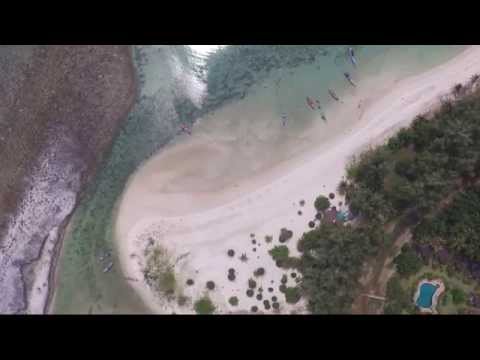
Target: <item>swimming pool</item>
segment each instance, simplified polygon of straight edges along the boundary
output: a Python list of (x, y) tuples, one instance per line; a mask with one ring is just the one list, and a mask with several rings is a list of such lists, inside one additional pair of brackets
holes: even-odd
[(421, 308), (430, 308), (432, 307), (433, 297), (438, 287), (430, 283), (425, 283), (420, 286), (420, 292), (416, 302), (417, 306)]

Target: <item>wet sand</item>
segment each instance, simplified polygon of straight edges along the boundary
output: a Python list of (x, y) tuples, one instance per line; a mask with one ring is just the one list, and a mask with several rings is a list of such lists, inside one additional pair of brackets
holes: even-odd
[[(258, 105), (248, 99), (228, 106), (205, 119), (194, 129), (192, 137), (184, 136), (150, 160), (132, 176), (120, 203), (115, 227), (120, 261), (125, 276), (142, 279), (143, 251), (150, 238), (167, 250), (175, 260), (184, 255), (174, 268), (178, 283), (182, 286), (187, 278), (193, 278), (196, 285), (183, 288), (183, 293), (194, 301), (204, 294), (206, 281), (213, 280), (216, 284), (216, 290), (209, 293), (219, 312), (247, 310), (253, 305), (261, 307), (258, 301), (245, 295), (246, 285), (255, 268), (263, 266), (267, 273), (258, 281), (264, 289), (271, 286), (277, 289), (284, 271), (276, 267), (268, 252), (278, 241), (279, 231), (283, 226), (293, 231), (293, 237), (287, 244), (292, 255), (296, 254), (296, 242), (308, 228), (307, 222), (314, 219), (315, 211), (312, 201), (320, 194), (327, 195), (335, 190), (351, 157), (371, 145), (380, 143), (400, 128), (409, 124), (416, 115), (430, 110), (438, 105), (440, 96), (450, 92), (454, 84), (467, 82), (472, 75), (480, 72), (480, 46), (472, 46), (453, 59), (424, 73), (397, 81), (385, 74), (359, 83), (359, 87), (344, 95), (341, 102), (327, 108), (329, 122), (325, 124), (317, 111), (305, 116), (299, 127), (292, 121), (283, 129), (279, 117), (264, 104)], [(192, 312), (192, 305), (182, 308), (155, 295), (142, 280), (131, 285), (154, 312)], [(304, 311), (304, 303), (293, 305), (282, 303), (281, 312)], [(227, 281), (227, 270), (235, 267), (237, 275), (235, 282)], [(239, 308), (232, 308), (227, 301), (230, 296), (239, 297)], [(241, 253), (246, 253), (250, 260), (245, 263), (238, 259)], [(264, 240), (265, 235), (273, 235), (274, 242), (266, 244)], [(235, 258), (227, 257), (227, 249), (235, 249)], [(288, 286), (294, 286), (294, 280), (289, 276)], [(344, 200), (337, 194), (334, 204)], [(257, 244), (253, 245), (250, 234), (254, 234)], [(299, 205), (300, 199), (306, 201), (304, 208)], [(276, 289), (275, 295), (284, 298)]]

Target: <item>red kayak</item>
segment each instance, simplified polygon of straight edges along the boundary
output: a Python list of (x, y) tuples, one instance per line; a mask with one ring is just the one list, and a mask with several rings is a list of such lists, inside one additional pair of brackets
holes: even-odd
[(317, 109), (315, 108), (315, 104), (313, 100), (309, 97), (308, 98), (307, 96), (306, 101), (309, 107), (313, 110)]

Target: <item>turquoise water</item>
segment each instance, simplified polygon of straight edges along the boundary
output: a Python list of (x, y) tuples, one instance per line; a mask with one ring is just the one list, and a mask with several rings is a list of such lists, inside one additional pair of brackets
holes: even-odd
[[(107, 274), (102, 273), (104, 265), (98, 261), (100, 253), (110, 250), (116, 260), (112, 232), (112, 222), (115, 206), (130, 176), (141, 163), (174, 140), (181, 123), (192, 123), (199, 117), (213, 113), (227, 104), (249, 97), (280, 114), (285, 113), (296, 121), (287, 125), (288, 134), (301, 131), (314, 120), (314, 114), (305, 106), (305, 97), (310, 96), (322, 99), (322, 107), (334, 102), (328, 95), (328, 87), (334, 88), (340, 97), (352, 89), (342, 76), (344, 71), (351, 72), (355, 81), (360, 82), (364, 79), (393, 70), (397, 77), (412, 75), (444, 62), (460, 52), (465, 46), (354, 46), (359, 65), (355, 70), (345, 56), (348, 45), (329, 46), (314, 45), (310, 46), (227, 46), (207, 57), (195, 53), (187, 46), (163, 46), (136, 46), (134, 50), (139, 83), (137, 101), (114, 145), (109, 159), (75, 212), (58, 266), (58, 283), (54, 313), (142, 313), (147, 311), (130, 287), (115, 263), (112, 271)], [(252, 124), (252, 129), (257, 129), (263, 118), (239, 119)], [(264, 148), (267, 154), (284, 150), (277, 145), (271, 149)], [(285, 148), (285, 157), (292, 151)], [(268, 123), (262, 127), (271, 127)]]
[(417, 300), (417, 306), (421, 307), (422, 308), (431, 308), (433, 300), (433, 297), (437, 289), (437, 287), (436, 286), (429, 283), (425, 283), (421, 285), (420, 290), (419, 296)]

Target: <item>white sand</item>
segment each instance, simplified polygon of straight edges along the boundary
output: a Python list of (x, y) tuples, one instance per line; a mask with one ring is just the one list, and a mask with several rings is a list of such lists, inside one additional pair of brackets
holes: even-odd
[[(420, 75), (389, 83), (388, 89), (383, 78), (359, 83), (359, 88), (344, 97), (344, 103), (329, 108), (330, 125), (322, 125), (322, 120), (314, 119), (307, 131), (291, 129), (295, 134), (293, 141), (302, 151), (297, 154), (282, 152), (280, 135), (273, 136), (279, 143), (272, 143), (255, 133), (244, 136), (242, 145), (232, 134), (240, 128), (230, 128), (228, 121), (223, 131), (208, 133), (208, 121), (195, 128), (193, 137), (185, 137), (178, 143), (164, 150), (138, 170), (131, 179), (120, 204), (116, 225), (116, 233), (121, 267), (128, 278), (142, 279), (143, 252), (149, 237), (168, 251), (174, 259), (186, 254), (175, 266), (175, 272), (184, 294), (194, 301), (206, 292), (205, 283), (209, 280), (216, 282), (216, 290), (208, 292), (220, 313), (249, 310), (253, 304), (263, 310), (262, 302), (246, 296), (247, 282), (256, 267), (263, 266), (267, 273), (259, 282), (263, 288), (264, 299), (276, 295), (281, 301), (281, 312), (303, 311), (303, 301), (293, 306), (285, 304), (284, 297), (278, 290), (283, 270), (277, 268), (266, 251), (278, 243), (279, 231), (283, 226), (293, 231), (294, 237), (287, 243), (292, 254), (296, 254), (296, 242), (308, 228), (307, 224), (315, 215), (313, 203), (316, 196), (333, 192), (344, 174), (349, 159), (370, 145), (380, 143), (400, 128), (409, 125), (416, 115), (427, 111), (438, 104), (440, 96), (450, 92), (455, 84), (467, 82), (472, 75), (480, 72), (480, 46), (472, 46), (450, 61)], [(192, 305), (181, 308), (156, 296), (142, 280), (130, 283), (154, 312), (192, 312)], [(250, 109), (243, 102), (230, 105), (215, 115), (229, 118), (237, 114), (248, 117)], [(278, 117), (266, 112), (255, 116), (268, 119), (257, 130), (263, 134), (274, 131), (275, 124), (279, 123)], [(235, 268), (237, 276), (235, 282), (227, 281), (228, 268)], [(237, 296), (240, 302), (238, 307), (232, 307), (226, 302), (230, 296)], [(273, 244), (265, 244), (264, 235), (274, 235)], [(243, 264), (238, 258), (244, 251), (250, 260)], [(252, 251), (251, 233), (255, 234), (257, 251)], [(195, 280), (195, 286), (183, 286), (187, 277)], [(234, 249), (236, 253), (233, 259), (227, 256), (227, 249)], [(298, 205), (301, 198), (307, 202), (303, 208)], [(295, 282), (289, 275), (288, 285), (294, 286)], [(275, 289), (274, 294), (267, 291), (269, 285)], [(250, 138), (252, 142), (250, 153), (248, 143)], [(334, 204), (341, 200), (337, 194)], [(303, 212), (302, 216), (297, 215), (298, 210)]]

